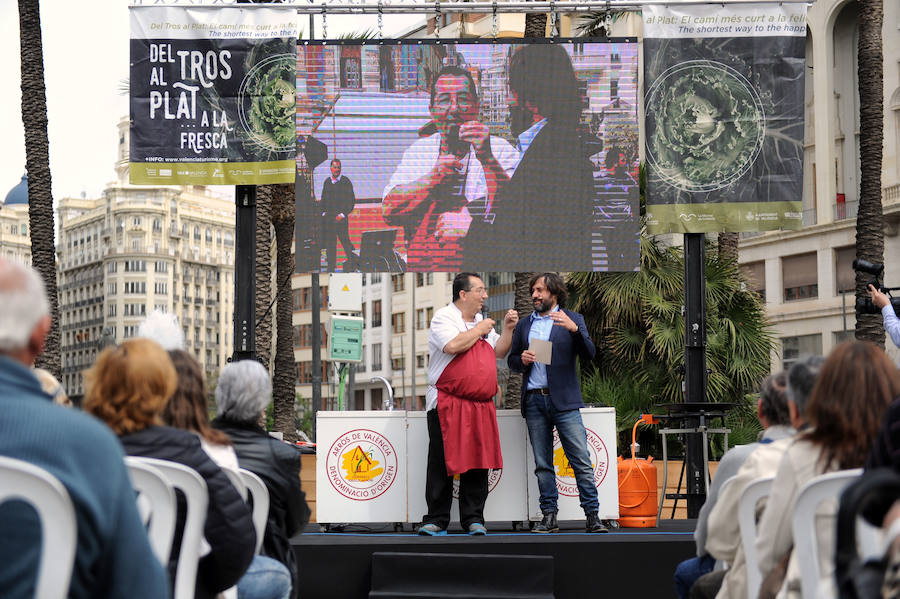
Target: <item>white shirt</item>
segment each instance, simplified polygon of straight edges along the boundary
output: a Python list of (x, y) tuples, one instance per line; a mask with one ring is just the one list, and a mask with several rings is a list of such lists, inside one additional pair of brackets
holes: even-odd
[[(459, 309), (455, 304), (451, 303), (446, 306), (437, 310), (431, 322), (428, 341), (430, 356), (428, 371), (428, 385), (426, 393), (426, 411), (437, 408), (437, 393), (436, 384), (444, 370), (456, 355), (443, 352), (445, 346), (458, 335), (470, 329), (484, 318), (479, 312), (472, 323), (466, 323)], [(493, 328), (488, 335), (486, 341), (494, 348), (500, 336)]]
[[(393, 188), (399, 185), (411, 183), (422, 178), (431, 171), (439, 158), (441, 138), (440, 132), (427, 137), (416, 140), (405, 152), (383, 193), (383, 198), (387, 196)], [(487, 197), (487, 184), (482, 164), (475, 155), (474, 148), (470, 148), (469, 154), (461, 159), (466, 171), (465, 198), (470, 202)], [(519, 154), (514, 147), (501, 137), (490, 136), (492, 154), (508, 175), (511, 177), (519, 160)]]

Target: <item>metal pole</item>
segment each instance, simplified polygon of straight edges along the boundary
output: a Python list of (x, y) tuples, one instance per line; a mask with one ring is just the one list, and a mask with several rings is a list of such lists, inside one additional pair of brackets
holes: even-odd
[(415, 352), (416, 348), (415, 323), (414, 321), (416, 300), (416, 274), (411, 274), (412, 280), (411, 305), (410, 312), (410, 333), (411, 341), (410, 345), (411, 351), (411, 360), (410, 364), (411, 380), (411, 409), (416, 409), (416, 364), (415, 360), (416, 356)]
[(235, 277), (234, 310), (234, 361), (255, 358), (255, 303), (256, 203), (257, 188), (252, 185), (238, 185), (235, 189), (236, 215)]
[[(547, 13), (581, 13), (604, 10), (609, 11), (637, 10), (644, 6), (659, 4), (659, 0), (639, 0), (617, 1), (590, 0), (583, 2), (559, 2), (544, 0), (524, 4), (517, 2), (440, 2), (440, 11), (450, 13)], [(294, 10), (299, 14), (350, 14), (354, 15), (369, 14), (419, 14), (434, 15), (436, 11), (434, 3), (407, 3), (403, 2), (383, 3), (340, 4), (327, 2), (304, 4), (266, 3), (240, 4), (240, 9), (268, 8), (282, 8), (286, 10)], [(168, 7), (178, 7), (195, 8), (204, 4), (175, 1), (164, 5)], [(727, 5), (754, 4), (759, 0), (723, 0), (715, 4)], [(708, 0), (683, 0), (678, 5), (709, 5)], [(130, 6), (152, 5), (159, 2), (159, 0), (135, 0)], [(786, 4), (814, 3), (810, 0), (782, 0)], [(229, 6), (211, 1), (204, 5), (211, 7), (222, 8)]]
[(313, 414), (313, 442), (315, 442), (317, 429), (316, 422), (317, 413), (321, 406), (322, 396), (321, 392), (322, 378), (321, 347), (320, 291), (318, 272), (312, 272), (311, 277), (311, 290), (312, 296), (311, 300), (312, 316), (311, 332), (312, 342), (312, 392)]
[[(685, 289), (684, 321), (685, 331), (685, 398), (688, 403), (704, 403), (706, 396), (707, 374), (705, 351), (706, 347), (705, 256), (705, 235), (701, 233), (688, 233), (684, 235)], [(686, 434), (685, 450), (687, 503), (688, 518), (697, 518), (701, 507), (705, 500), (706, 488), (703, 437), (698, 434)], [(701, 429), (705, 424), (703, 416), (686, 419), (685, 428)]]

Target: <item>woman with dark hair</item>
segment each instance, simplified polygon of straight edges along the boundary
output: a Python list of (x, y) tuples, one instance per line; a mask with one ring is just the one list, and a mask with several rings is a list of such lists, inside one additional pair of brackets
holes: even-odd
[[(192, 355), (183, 350), (169, 350), (169, 355), (177, 373), (178, 385), (163, 412), (163, 419), (170, 426), (189, 431), (197, 435), (203, 449), (221, 469), (239, 470), (238, 459), (229, 436), (211, 427), (208, 419), (206, 385), (200, 365)], [(237, 583), (238, 599), (286, 599), (291, 593), (291, 578), (288, 569), (277, 560), (257, 554), (247, 571)]]
[[(196, 435), (184, 430), (164, 426), (160, 415), (178, 386), (176, 371), (167, 353), (154, 341), (138, 338), (124, 341), (120, 346), (103, 350), (92, 368), (86, 374), (85, 410), (104, 421), (118, 435), (127, 454), (173, 461), (189, 467), (198, 472), (208, 485), (209, 501), (203, 533), (212, 550), (199, 560), (195, 597), (208, 599), (236, 584), (253, 559), (256, 537), (249, 508), (221, 470), (204, 452)], [(169, 568), (170, 578), (173, 582), (187, 506), (179, 492), (178, 517)]]
[[(764, 511), (759, 527), (756, 545), (761, 575), (765, 578), (787, 559), (786, 577), (779, 596), (799, 597), (801, 592), (799, 571), (792, 552), (793, 541), (791, 521), (798, 494), (801, 488), (814, 477), (824, 473), (861, 467), (865, 462), (889, 404), (900, 394), (900, 373), (881, 348), (868, 342), (854, 341), (837, 345), (823, 365), (806, 407), (806, 418), (809, 428), (800, 434), (786, 451), (775, 477), (767, 505), (773, 507)], [(834, 589), (834, 529), (837, 500), (817, 512), (816, 522), (821, 577), (818, 592), (826, 593), (828, 588)]]

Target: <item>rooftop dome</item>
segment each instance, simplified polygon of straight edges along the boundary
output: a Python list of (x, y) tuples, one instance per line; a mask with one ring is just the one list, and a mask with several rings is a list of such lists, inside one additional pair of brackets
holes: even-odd
[(7, 193), (5, 200), (5, 205), (28, 205), (28, 194), (27, 173), (22, 176), (22, 180)]

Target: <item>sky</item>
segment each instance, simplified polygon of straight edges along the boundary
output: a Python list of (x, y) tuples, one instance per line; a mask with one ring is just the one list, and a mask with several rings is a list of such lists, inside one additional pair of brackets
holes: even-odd
[[(118, 120), (128, 114), (128, 98), (119, 91), (128, 77), (129, 20), (127, 0), (93, 0), (88, 3), (65, 0), (41, 0), (41, 19), (48, 118), (49, 148), (53, 198), (56, 202), (63, 197), (76, 197), (83, 193), (97, 198), (107, 183), (115, 180), (114, 164), (116, 157)], [(0, 4), (0, 71), (0, 131), (3, 143), (0, 147), (0, 202), (25, 173), (25, 150), (21, 108), (19, 26), (17, 1), (3, 0)], [(376, 26), (376, 16), (328, 16), (328, 32), (331, 37)], [(384, 37), (389, 37), (424, 19), (423, 15), (384, 15)], [(298, 15), (298, 23), (303, 31), (308, 31), (308, 16)], [(321, 33), (321, 17), (317, 17), (316, 30)]]

